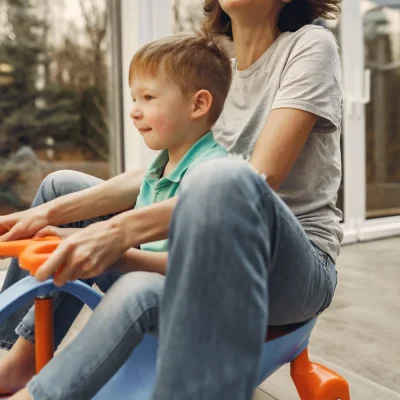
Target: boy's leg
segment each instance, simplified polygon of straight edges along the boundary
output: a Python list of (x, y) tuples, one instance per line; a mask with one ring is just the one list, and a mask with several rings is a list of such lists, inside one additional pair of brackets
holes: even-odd
[(0, 372), (0, 396), (3, 395), (13, 393), (25, 386), (35, 373), (35, 360), (34, 345), (26, 339), (19, 337), (13, 347), (1, 361)]
[[(32, 377), (35, 373), (34, 338), (34, 307), (33, 305), (15, 330), (19, 337), (5, 358), (0, 361), (0, 393), (12, 393), (25, 385)], [(53, 302), (54, 334), (54, 344), (56, 350), (84, 305), (77, 297), (61, 292), (56, 292), (52, 294)], [(82, 281), (91, 286), (96, 283), (104, 293), (120, 278), (121, 274), (117, 272), (110, 272), (91, 279)]]
[[(53, 200), (67, 194), (83, 190), (96, 185), (102, 182), (100, 179), (81, 173), (74, 171), (58, 171), (48, 175), (40, 186), (31, 207), (35, 207)], [(27, 313), (32, 305), (32, 301), (20, 309), (0, 325), (0, 348), (8, 350), (13, 346), (18, 337), (15, 330), (18, 325)], [(13, 259), (10, 264), (2, 289), (3, 291), (28, 275), (28, 272), (19, 268), (17, 259)], [(88, 221), (81, 221), (71, 225), (75, 227), (83, 227), (95, 221), (92, 220)]]
[[(31, 343), (33, 339), (34, 318), (32, 302), (29, 302), (0, 325), (0, 348), (9, 349), (13, 346), (19, 335), (23, 336), (19, 339), (15, 350), (0, 362), (0, 393), (22, 386), (30, 379), (34, 370), (34, 349)], [(100, 179), (74, 171), (58, 171), (47, 176), (40, 186), (32, 206), (34, 207), (64, 195), (86, 189), (102, 182)], [(64, 337), (83, 306), (79, 299), (64, 293), (57, 292), (53, 295), (55, 338), (56, 348)], [(19, 268), (17, 259), (13, 259), (10, 264), (3, 287), (3, 291), (29, 274), (25, 271)], [(105, 292), (120, 275), (119, 273), (110, 273), (85, 281), (90, 285), (97, 283), (101, 290)], [(100, 220), (106, 219), (112, 216), (106, 216), (64, 225), (66, 226), (82, 228)], [(13, 381), (15, 384), (10, 385)]]
[(142, 339), (144, 334), (158, 332), (158, 310), (164, 286), (165, 277), (156, 273), (140, 272), (133, 272), (122, 276), (109, 290), (93, 313), (87, 324), (70, 345), (58, 355), (36, 376), (27, 385), (29, 391), (34, 399), (64, 399), (85, 400), (93, 397), (124, 363)]

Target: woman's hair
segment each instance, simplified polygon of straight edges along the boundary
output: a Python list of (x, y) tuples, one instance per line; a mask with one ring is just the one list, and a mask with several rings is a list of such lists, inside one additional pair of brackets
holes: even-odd
[[(337, 16), (340, 11), (340, 4), (342, 0), (292, 0), (292, 2), (285, 4), (279, 17), (278, 23), (278, 27), (281, 32), (289, 31), (293, 32), (308, 24), (312, 23), (315, 19), (320, 18), (331, 19)], [(230, 17), (222, 10), (218, 0), (204, 0), (204, 9), (205, 19), (203, 25), (204, 31), (210, 34), (217, 35), (224, 35), (233, 40), (231, 22)]]
[(215, 38), (203, 34), (193, 35), (181, 34), (164, 38), (145, 44), (134, 56), (131, 62), (129, 72), (129, 85), (133, 78), (148, 75), (155, 77), (160, 73), (160, 69), (164, 70), (170, 78), (178, 84), (185, 95), (203, 89), (207, 90), (214, 96), (209, 117), (210, 122), (214, 123), (218, 118), (222, 110), (231, 85), (232, 75), (231, 61), (222, 42)]

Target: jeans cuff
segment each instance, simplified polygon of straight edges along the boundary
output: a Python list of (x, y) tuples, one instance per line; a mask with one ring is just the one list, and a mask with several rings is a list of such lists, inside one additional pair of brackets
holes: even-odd
[(40, 384), (36, 381), (36, 377), (35, 377), (30, 380), (26, 386), (27, 389), (29, 393), (33, 400), (51, 400), (46, 394)]
[(22, 337), (32, 343), (36, 342), (35, 341), (34, 335), (34, 331), (33, 330), (22, 323), (20, 323), (17, 327), (15, 331), (17, 334), (18, 335)]
[(14, 344), (14, 343), (7, 342), (5, 341), (0, 341), (0, 349), (5, 350), (7, 351), (11, 349)]

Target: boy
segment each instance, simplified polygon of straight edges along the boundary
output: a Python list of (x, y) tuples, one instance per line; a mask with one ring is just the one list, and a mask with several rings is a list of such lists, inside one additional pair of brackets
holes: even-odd
[[(149, 148), (161, 151), (152, 162), (145, 175), (135, 207), (140, 208), (176, 195), (181, 181), (187, 173), (199, 163), (210, 158), (226, 156), (226, 150), (215, 142), (211, 129), (222, 111), (232, 78), (231, 63), (226, 53), (208, 38), (181, 35), (166, 38), (147, 44), (135, 54), (130, 65), (129, 78), (133, 102), (133, 106), (130, 114), (135, 125)], [(158, 309), (163, 287), (167, 261), (167, 241), (159, 241), (142, 245), (141, 250), (129, 249), (117, 266), (120, 271), (146, 271), (159, 273), (144, 273), (124, 274), (110, 289), (82, 331), (66, 350), (61, 353), (17, 394), (12, 399), (66, 398), (85, 399), (92, 397), (123, 363), (145, 333), (158, 329)], [(26, 360), (31, 359), (20, 350), (27, 349), (26, 342), (30, 337), (22, 338), (22, 330), (18, 330), (21, 336), (6, 358), (14, 361), (3, 360), (0, 366), (0, 388), (2, 392), (24, 386), (31, 376), (19, 379), (15, 375), (17, 365), (20, 371), (26, 371)], [(66, 238), (74, 229), (48, 227), (38, 232), (37, 236), (54, 234)], [(33, 317), (28, 315), (24, 320), (24, 326), (33, 324)], [(90, 370), (84, 367), (87, 360), (91, 362)]]

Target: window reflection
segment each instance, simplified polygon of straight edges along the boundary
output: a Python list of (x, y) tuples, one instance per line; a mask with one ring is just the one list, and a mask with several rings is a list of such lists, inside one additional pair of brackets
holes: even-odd
[(367, 218), (377, 218), (400, 214), (400, 109), (396, 100), (400, 92), (400, 0), (364, 0), (362, 3), (364, 34), (365, 64), (371, 71), (371, 101), (366, 108), (366, 135), (367, 153), (366, 157), (367, 183)]
[(31, 0), (21, 1), (5, 0), (0, 3), (0, 214), (23, 209), (29, 206), (40, 182), (47, 173), (60, 169), (74, 169), (106, 179), (110, 176), (109, 128), (107, 103), (109, 58), (108, 37), (108, 15), (107, 0)]

